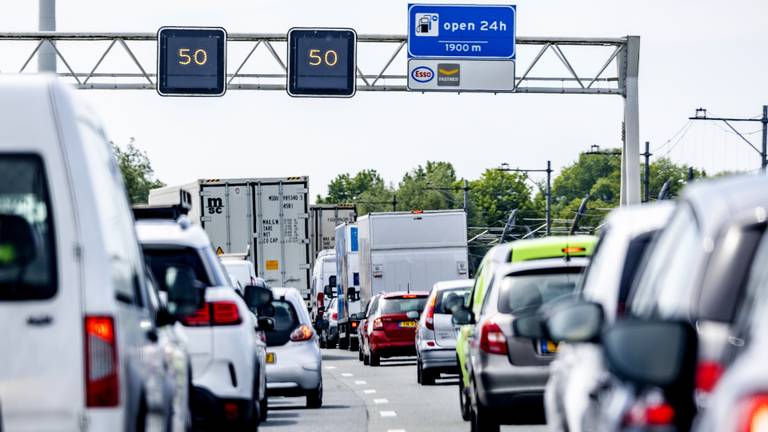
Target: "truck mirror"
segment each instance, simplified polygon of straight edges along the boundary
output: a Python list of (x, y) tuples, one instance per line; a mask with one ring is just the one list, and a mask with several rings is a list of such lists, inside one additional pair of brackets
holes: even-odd
[(348, 301), (355, 301), (359, 300), (359, 296), (356, 289), (353, 287), (349, 287), (347, 290), (347, 297)]

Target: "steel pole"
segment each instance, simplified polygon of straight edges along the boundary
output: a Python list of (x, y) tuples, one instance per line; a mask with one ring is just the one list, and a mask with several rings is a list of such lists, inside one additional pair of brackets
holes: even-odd
[(640, 203), (639, 117), (638, 85), (640, 36), (628, 36), (626, 48), (620, 60), (620, 74), (623, 83), (622, 88), (624, 92), (624, 125), (623, 138), (620, 203), (622, 206)]
[(644, 202), (650, 202), (650, 155), (651, 157), (650, 148), (650, 144), (647, 140), (645, 143), (645, 151), (643, 155), (645, 159), (645, 166), (644, 187), (645, 191), (644, 192)]
[(551, 166), (551, 161), (547, 160), (547, 169), (546, 171), (547, 175), (546, 194), (545, 199), (546, 197), (546, 213), (545, 217), (546, 221), (546, 236), (550, 236), (551, 234), (551, 178), (552, 171)]
[[(56, 31), (56, 0), (39, 0), (39, 31)], [(38, 72), (51, 72), (55, 73), (57, 69), (57, 60), (55, 51), (52, 45), (52, 41), (42, 43), (38, 55)]]
[(762, 126), (762, 145), (761, 162), (761, 166), (764, 173), (768, 164), (768, 105), (763, 105)]
[(463, 207), (466, 214), (468, 214), (469, 206), (469, 196), (468, 192), (469, 192), (468, 180), (464, 179), (463, 184)]

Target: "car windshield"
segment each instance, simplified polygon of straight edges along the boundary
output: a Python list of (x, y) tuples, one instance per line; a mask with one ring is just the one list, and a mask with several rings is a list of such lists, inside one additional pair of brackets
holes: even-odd
[(144, 254), (145, 260), (157, 282), (159, 291), (168, 291), (168, 286), (172, 284), (175, 277), (180, 271), (187, 271), (191, 270), (196, 280), (206, 286), (212, 286), (211, 281), (200, 257), (195, 249), (183, 247), (167, 247), (157, 248), (144, 246)]
[(499, 312), (509, 314), (516, 314), (533, 311), (554, 300), (572, 293), (582, 278), (582, 268), (575, 267), (561, 269), (532, 272), (505, 277), (501, 284), (499, 299)]
[[(0, 155), (0, 215), (3, 219), (0, 223), (0, 300), (29, 300), (46, 299), (52, 297), (57, 292), (56, 275), (56, 260), (51, 209), (46, 178), (43, 164), (39, 157), (27, 155)], [(22, 226), (30, 226), (32, 239), (23, 233)]]
[(271, 304), (275, 307), (274, 323), (274, 329), (266, 332), (267, 346), (280, 346), (286, 344), (290, 339), (291, 334), (300, 324), (298, 315), (290, 302), (283, 300), (276, 300)]
[(383, 314), (392, 314), (405, 313), (413, 311), (421, 312), (426, 304), (427, 299), (424, 295), (419, 297), (405, 297), (383, 298), (381, 302), (381, 310)]
[[(452, 304), (456, 304), (461, 305), (465, 304), (470, 293), (470, 286), (465, 288), (457, 288), (442, 290), (436, 294), (435, 313), (442, 314), (449, 314), (453, 313), (445, 306)], [(453, 300), (455, 297), (459, 301)]]

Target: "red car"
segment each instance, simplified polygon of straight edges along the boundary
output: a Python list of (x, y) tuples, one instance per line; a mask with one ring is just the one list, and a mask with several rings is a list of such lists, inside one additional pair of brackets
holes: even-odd
[(372, 298), (365, 320), (360, 329), (360, 348), (365, 365), (378, 366), (381, 358), (415, 355), (415, 333), (418, 325), (419, 315), (424, 308), (429, 294), (428, 292), (393, 292), (380, 294)]

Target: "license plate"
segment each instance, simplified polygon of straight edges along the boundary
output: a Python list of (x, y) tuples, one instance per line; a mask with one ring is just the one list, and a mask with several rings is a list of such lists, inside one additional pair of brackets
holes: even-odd
[(558, 345), (551, 341), (545, 340), (541, 340), (540, 343), (540, 350), (542, 354), (551, 354), (556, 353), (558, 349)]
[(270, 352), (266, 354), (266, 363), (269, 364), (275, 364), (276, 362), (276, 354), (272, 352)]
[(399, 327), (404, 328), (413, 328), (417, 327), (417, 323), (414, 321), (404, 321), (406, 322), (401, 322), (399, 323)]

